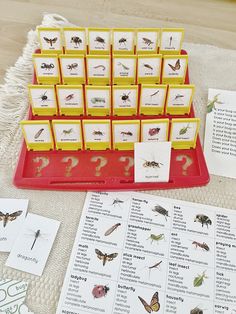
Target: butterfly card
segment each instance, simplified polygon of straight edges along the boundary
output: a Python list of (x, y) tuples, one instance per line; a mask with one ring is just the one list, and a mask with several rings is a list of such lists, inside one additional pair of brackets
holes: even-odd
[(172, 55), (176, 54), (180, 54), (183, 40), (184, 36), (184, 29), (180, 28), (163, 28), (162, 30), (161, 28), (160, 42), (160, 46), (159, 53), (164, 54), (168, 54)]
[(87, 50), (86, 32), (86, 28), (72, 27), (64, 27), (62, 30), (63, 37), (65, 46), (65, 53), (68, 54), (81, 54), (85, 55)]
[(85, 149), (94, 150), (102, 150), (111, 149), (111, 133), (110, 120), (83, 120), (83, 125), (84, 145)]
[(135, 115), (137, 114), (138, 102), (138, 85), (123, 85), (121, 86), (113, 86), (113, 115), (124, 116), (130, 116)]
[(167, 98), (166, 107), (166, 113), (174, 115), (174, 114), (179, 115), (189, 114), (191, 107), (195, 86), (193, 85), (169, 85)]
[(108, 28), (88, 28), (88, 46), (89, 54), (102, 55), (100, 54), (110, 55), (111, 46), (111, 42), (110, 29)]
[(141, 142), (163, 142), (168, 141), (169, 125), (169, 119), (149, 119), (147, 120), (141, 120)]
[(159, 36), (160, 30), (159, 28), (139, 28), (141, 29), (137, 29), (137, 37), (136, 48), (137, 54), (157, 54)]
[(124, 85), (131, 84), (135, 84), (136, 78), (136, 68), (137, 56), (133, 55), (134, 56), (124, 55), (114, 55), (113, 58), (113, 84)]
[(147, 115), (157, 115), (162, 114), (164, 113), (164, 109), (166, 98), (167, 89), (167, 85), (144, 84), (143, 84), (141, 86), (140, 107), (140, 114)]
[(59, 67), (58, 56), (55, 54), (34, 54), (32, 55), (33, 59), (34, 67), (38, 84), (59, 84), (60, 82), (60, 71)]
[(188, 56), (186, 55), (164, 55), (163, 60), (162, 81), (163, 84), (184, 84), (186, 75), (188, 60)]
[(118, 121), (113, 119), (112, 123), (113, 141), (113, 149), (122, 150), (133, 150), (134, 148), (134, 143), (139, 142), (140, 132), (140, 121), (138, 120), (122, 120)]
[(81, 124), (80, 120), (52, 120), (52, 123), (54, 136), (56, 148), (58, 150), (80, 150), (82, 147), (82, 135)]
[(83, 89), (82, 85), (56, 85), (57, 96), (60, 115), (71, 116), (76, 116), (83, 115), (84, 113), (84, 100)]
[(87, 74), (88, 84), (97, 85), (106, 85), (111, 83), (111, 60), (109, 55), (87, 55), (86, 59), (87, 69)]
[(112, 37), (113, 53), (116, 54), (134, 54), (135, 40), (135, 33), (134, 29), (124, 28), (116, 28), (112, 30)]
[(156, 55), (139, 55), (138, 58), (137, 77), (138, 83), (149, 83), (156, 84), (160, 83), (161, 70), (162, 60), (162, 55)]
[(51, 53), (56, 54), (54, 53), (59, 54), (63, 52), (62, 40), (61, 36), (61, 32), (60, 28), (48, 27), (39, 27), (37, 28), (38, 32), (39, 40), (41, 51), (43, 53), (49, 54)]
[(61, 71), (63, 84), (73, 84), (71, 85), (78, 84), (85, 84), (86, 80), (85, 69), (85, 63), (84, 56), (82, 55), (68, 54), (66, 55), (64, 54), (59, 56)]
[(86, 109), (86, 111), (87, 115), (98, 116), (107, 116), (111, 114), (111, 87), (109, 86), (94, 86), (86, 85), (85, 88)]

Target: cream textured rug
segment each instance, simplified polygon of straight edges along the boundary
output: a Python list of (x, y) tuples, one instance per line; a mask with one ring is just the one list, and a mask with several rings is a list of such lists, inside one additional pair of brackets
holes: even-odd
[[(38, 214), (61, 221), (61, 226), (42, 278), (27, 274), (4, 266), (8, 254), (0, 253), (0, 277), (29, 281), (29, 288), (26, 303), (35, 314), (51, 314), (55, 313), (59, 295), (80, 217), (85, 195), (85, 193), (75, 192), (62, 192), (19, 190), (12, 185), (12, 181), (14, 170), (18, 157), (22, 139), (19, 122), (25, 118), (28, 110), (27, 89), (27, 84), (31, 82), (32, 72), (32, 60), (31, 55), (38, 46), (36, 31), (30, 31), (28, 35), (28, 41), (24, 49), (23, 54), (17, 61), (15, 65), (8, 70), (5, 77), (5, 84), (0, 87), (0, 197), (13, 198), (26, 198), (30, 200), (29, 211)], [(200, 134), (202, 143), (204, 129), (208, 87), (235, 90), (236, 56), (236, 51), (221, 49), (216, 47), (185, 43), (184, 48), (189, 52), (189, 65), (191, 82), (196, 84), (196, 94), (194, 98), (194, 104), (196, 116), (201, 118), (201, 129)], [(236, 180), (220, 177), (212, 176), (208, 186), (199, 188), (159, 191), (148, 191), (152, 194), (206, 204), (235, 209), (236, 199)], [(68, 21), (58, 15), (45, 15), (42, 24), (48, 26), (69, 25)]]

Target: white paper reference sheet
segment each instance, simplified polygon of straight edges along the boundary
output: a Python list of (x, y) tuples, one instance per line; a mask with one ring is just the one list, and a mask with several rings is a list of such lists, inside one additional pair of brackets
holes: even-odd
[(230, 91), (215, 89), (209, 89), (208, 95), (208, 99), (205, 131), (204, 152), (206, 158), (208, 169), (211, 174), (223, 176), (232, 178), (236, 178), (236, 91)]
[(56, 314), (92, 314), (96, 313), (119, 314), (171, 313), (176, 314), (201, 313), (208, 314), (216, 313), (229, 314), (234, 313), (236, 306), (236, 212), (232, 210), (160, 197), (141, 193), (126, 192), (88, 192), (68, 267)]

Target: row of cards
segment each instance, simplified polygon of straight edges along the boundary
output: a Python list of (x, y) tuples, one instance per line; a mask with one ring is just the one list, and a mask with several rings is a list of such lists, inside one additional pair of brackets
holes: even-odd
[(50, 121), (46, 120), (40, 120), (22, 121), (21, 125), (28, 150), (33, 150), (38, 151), (54, 149), (54, 139), (57, 150), (78, 150), (82, 149), (91, 150), (104, 150), (108, 149), (129, 150), (133, 150), (135, 142), (162, 142), (168, 140), (172, 142), (172, 147), (176, 149), (186, 149), (195, 148), (200, 120), (199, 118), (185, 118), (181, 119), (171, 119), (170, 136), (169, 133), (169, 119), (138, 120), (114, 120), (112, 121), (103, 119), (99, 120), (70, 120), (52, 120), (52, 130)]
[(72, 115), (76, 116), (85, 114), (93, 116), (108, 116), (112, 115), (125, 116), (137, 115), (138, 114), (149, 115), (170, 114), (174, 114), (178, 115), (189, 114), (191, 107), (195, 86), (193, 85), (164, 85), (147, 84), (143, 85), (125, 85), (119, 86), (115, 85), (111, 86), (71, 85), (44, 85), (29, 85), (29, 96), (33, 114), (36, 115), (57, 115), (58, 111), (57, 104), (58, 104), (60, 115)]
[(157, 84), (161, 82), (164, 84), (182, 84), (185, 82), (188, 60), (188, 55), (163, 55), (159, 54), (141, 55), (111, 55), (90, 55), (68, 54), (40, 54), (33, 54), (34, 67), (38, 83), (45, 84), (57, 84), (61, 82), (64, 84), (87, 84), (99, 85), (110, 84), (123, 84), (150, 83)]
[(166, 54), (179, 54), (181, 50), (184, 34), (184, 29), (180, 28), (143, 28), (139, 29), (125, 28), (117, 28), (113, 29), (105, 28), (91, 28), (67, 27), (60, 29), (61, 28), (38, 27), (38, 30), (40, 45), (42, 52), (51, 53), (51, 52), (58, 53), (63, 52), (63, 45), (66, 53), (95, 54), (110, 54), (112, 45), (112, 51), (115, 55), (117, 53), (134, 54), (136, 51), (138, 54), (147, 53), (157, 53), (159, 47), (159, 53)]

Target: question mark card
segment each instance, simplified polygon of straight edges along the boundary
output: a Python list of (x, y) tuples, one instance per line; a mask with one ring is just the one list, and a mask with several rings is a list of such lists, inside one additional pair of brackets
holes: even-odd
[(34, 54), (32, 55), (33, 59), (33, 62), (36, 75), (36, 77), (38, 84), (59, 84), (60, 82), (60, 72), (59, 67), (58, 56), (55, 54)]
[(54, 85), (28, 85), (29, 95), (30, 104), (32, 109), (33, 115), (57, 115), (57, 106), (56, 95), (54, 87)]
[(140, 132), (140, 121), (138, 120), (122, 120), (118, 121), (114, 120), (112, 121), (113, 141), (113, 149), (122, 150), (133, 150), (134, 148), (134, 143), (139, 142)]
[(138, 83), (149, 83), (156, 84), (160, 83), (161, 69), (162, 59), (162, 55), (158, 54), (154, 54), (150, 55), (139, 55), (138, 58), (137, 75)]
[(110, 120), (83, 120), (82, 123), (83, 127), (84, 143), (84, 147), (85, 149), (94, 150), (102, 150), (111, 149), (111, 127)]
[(161, 28), (160, 42), (160, 46), (159, 53), (164, 54), (168, 54), (172, 55), (176, 54), (180, 54), (183, 40), (184, 36), (184, 29), (180, 28), (163, 28), (162, 30)]
[(193, 85), (169, 85), (167, 98), (166, 105), (166, 113), (174, 115), (174, 114), (179, 115), (189, 114), (191, 107), (195, 86)]
[(89, 54), (101, 55), (102, 54), (108, 55), (110, 54), (111, 46), (111, 36), (110, 29), (108, 28), (88, 28), (88, 44)]
[(113, 53), (116, 54), (134, 54), (135, 40), (135, 33), (134, 29), (126, 28), (114, 28), (112, 31), (112, 37)]
[(117, 84), (119, 85), (123, 84), (126, 85), (131, 84), (135, 84), (136, 78), (136, 70), (137, 56), (135, 55), (132, 56), (128, 55), (114, 55), (113, 58), (113, 84)]
[(163, 142), (168, 141), (169, 123), (169, 119), (149, 119), (147, 120), (141, 120), (141, 142)]
[(163, 58), (162, 82), (164, 84), (184, 84), (186, 75), (188, 60), (188, 56), (186, 55), (164, 55)]
[(85, 88), (86, 109), (86, 113), (89, 115), (96, 116), (107, 116), (111, 114), (111, 87), (109, 86), (92, 86), (86, 85)]
[(86, 59), (87, 69), (87, 76), (88, 84), (97, 85), (103, 85), (110, 84), (111, 82), (111, 59), (109, 55), (87, 55)]
[(57, 53), (58, 54), (63, 52), (63, 49), (61, 36), (61, 32), (60, 28), (48, 27), (39, 27), (37, 28), (39, 40), (41, 51), (42, 53), (46, 53), (48, 54), (53, 53), (53, 54)]
[(68, 54), (81, 54), (85, 55), (86, 53), (87, 48), (86, 35), (86, 30), (85, 28), (75, 27), (64, 27), (62, 30), (63, 37), (65, 46), (65, 53)]
[(64, 55), (66, 54), (61, 54), (59, 57), (60, 64), (63, 84), (85, 84), (86, 80), (85, 71), (85, 65), (84, 56), (82, 55), (70, 54)]
[(143, 84), (141, 86), (140, 107), (140, 114), (145, 115), (155, 115), (162, 114), (164, 113), (164, 109), (166, 97), (167, 89), (167, 85), (144, 84)]
[(137, 38), (136, 48), (137, 54), (157, 54), (159, 36), (160, 30), (159, 28), (139, 28), (141, 29), (137, 29), (137, 34), (136, 38)]
[(52, 123), (55, 141), (56, 149), (59, 150), (77, 150), (82, 149), (82, 137), (81, 122), (78, 120), (52, 120)]
[(130, 116), (135, 115), (137, 114), (138, 102), (138, 85), (128, 85), (122, 86), (124, 85), (120, 86), (113, 86), (113, 115), (122, 116)]
[(84, 100), (83, 89), (82, 85), (56, 85), (57, 96), (60, 115), (71, 116), (71, 115), (76, 116), (83, 115), (84, 113)]

